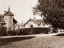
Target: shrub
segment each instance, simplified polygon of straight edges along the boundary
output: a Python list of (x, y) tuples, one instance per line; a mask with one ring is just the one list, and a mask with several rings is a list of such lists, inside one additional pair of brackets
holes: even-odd
[(7, 31), (6, 33), (7, 28), (5, 27), (0, 27), (0, 36), (3, 36), (7, 35)]
[(16, 35), (15, 30), (11, 31), (13, 30), (11, 30), (7, 31), (8, 34), (6, 35)]
[(20, 35), (19, 34), (21, 30), (22, 29), (16, 29), (15, 31), (16, 35)]

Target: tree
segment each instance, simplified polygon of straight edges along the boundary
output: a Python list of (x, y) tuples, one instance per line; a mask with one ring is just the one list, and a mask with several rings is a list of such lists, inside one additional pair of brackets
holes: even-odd
[(54, 28), (60, 28), (64, 29), (64, 0), (38, 0), (38, 4), (34, 7), (33, 8), (34, 14), (40, 14), (38, 15), (43, 16), (43, 14), (45, 18), (51, 23)]

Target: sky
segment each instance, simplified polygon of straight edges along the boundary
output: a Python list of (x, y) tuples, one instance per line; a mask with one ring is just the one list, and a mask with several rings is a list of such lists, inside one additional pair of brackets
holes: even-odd
[[(0, 14), (4, 14), (5, 13), (3, 12), (8, 10), (8, 7), (10, 7), (11, 12), (14, 13), (14, 18), (19, 22), (17, 23), (22, 23), (23, 20), (24, 23), (31, 18), (34, 18), (33, 11), (32, 12), (33, 8), (31, 7), (35, 7), (37, 3), (38, 0), (0, 0)], [(37, 15), (35, 15), (35, 18), (40, 19), (41, 17)]]

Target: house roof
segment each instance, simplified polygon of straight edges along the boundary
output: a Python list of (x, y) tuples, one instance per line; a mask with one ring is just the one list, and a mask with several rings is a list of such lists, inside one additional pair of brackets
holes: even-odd
[[(0, 23), (5, 23), (4, 17), (1, 13), (0, 16)], [(16, 24), (17, 22), (18, 21), (13, 18), (13, 23)]]
[(10, 11), (10, 7), (9, 7), (7, 12), (6, 10), (4, 16), (14, 16), (14, 14)]
[(49, 24), (49, 22), (45, 19), (41, 20), (43, 19), (37, 19), (39, 20), (35, 19), (31, 19), (31, 18), (23, 25), (25, 25), (30, 21), (32, 21), (38, 25), (39, 25), (44, 22), (45, 24)]
[(16, 24), (17, 22), (18, 21), (13, 18), (13, 23)]
[(25, 25), (30, 21), (32, 21), (38, 25), (40, 25), (42, 21), (41, 19), (39, 20), (34, 19), (30, 19), (23, 25)]

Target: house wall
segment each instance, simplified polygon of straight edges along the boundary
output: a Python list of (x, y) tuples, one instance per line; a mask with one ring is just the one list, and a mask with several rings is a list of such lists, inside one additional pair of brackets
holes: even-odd
[(4, 20), (3, 21), (4, 17), (5, 16), (0, 16), (0, 22), (3, 22)]
[(36, 22), (30, 21), (25, 25), (25, 28), (30, 28), (30, 25), (33, 25), (33, 27), (41, 27), (49, 28), (50, 25), (47, 25), (43, 22), (44, 23), (40, 22), (42, 23), (38, 26), (38, 24), (34, 23)]
[(4, 16), (5, 24), (6, 22), (7, 32), (9, 30), (13, 30), (13, 16)]
[(30, 28), (30, 25), (33, 25), (33, 27), (37, 27), (38, 25), (32, 21), (29, 21), (25, 26), (25, 28)]

